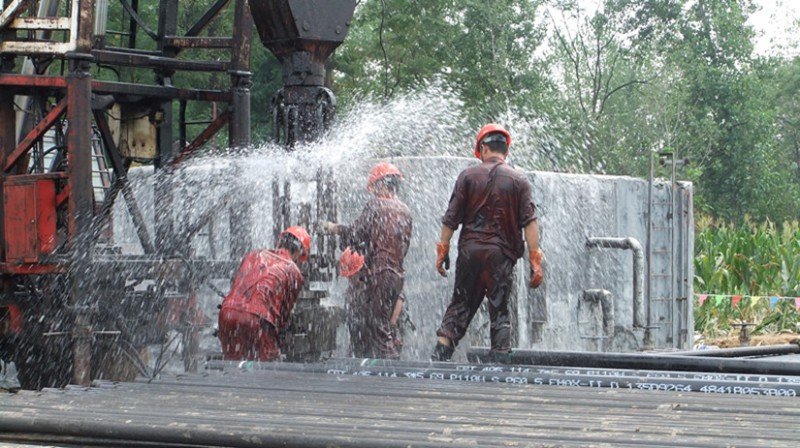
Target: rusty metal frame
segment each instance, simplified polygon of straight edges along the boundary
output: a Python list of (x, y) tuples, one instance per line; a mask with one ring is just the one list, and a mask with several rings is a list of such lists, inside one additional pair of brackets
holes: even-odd
[[(164, 125), (159, 128), (157, 170), (170, 170), (178, 163), (197, 151), (225, 126), (229, 125), (229, 141), (236, 146), (247, 146), (249, 142), (252, 19), (247, 0), (217, 0), (183, 36), (177, 34), (178, 0), (161, 0), (158, 28), (155, 34), (158, 51), (136, 49), (136, 35), (145, 32), (146, 24), (131, 15), (129, 28), (132, 32), (126, 49), (105, 47), (101, 39), (94, 41), (92, 0), (73, 0), (68, 17), (25, 17), (26, 12), (8, 16), (8, 27), (0, 32), (0, 103), (0, 143), (0, 198), (7, 178), (18, 174), (26, 155), (52, 129), (66, 118), (66, 173), (36, 175), (61, 178), (55, 200), (56, 206), (65, 219), (66, 241), (62, 242), (57, 255), (37, 264), (6, 262), (4, 245), (0, 244), (0, 273), (5, 282), (13, 282), (15, 275), (67, 275), (69, 281), (67, 313), (74, 318), (71, 333), (73, 366), (72, 383), (89, 384), (92, 369), (91, 348), (93, 319), (92, 296), (101, 292), (91, 292), (75, 272), (96, 272), (100, 275), (117, 275), (131, 269), (153, 276), (165, 273), (159, 267), (173, 259), (186, 263), (188, 253), (169, 242), (175, 240), (174, 222), (168, 218), (173, 212), (172, 187), (168, 181), (156, 190), (156, 206), (170, 213), (156, 213), (156, 239), (150, 235), (127, 180), (128, 163), (119, 153), (101, 109), (92, 110), (92, 95), (111, 95), (117, 103), (141, 103), (160, 108), (165, 112)], [(121, 191), (133, 220), (146, 257), (133, 264), (98, 258), (94, 245), (101, 226), (108, 223), (114, 203)], [(220, 102), (229, 106), (187, 145), (180, 150), (172, 148), (171, 110), (175, 101)], [(93, 120), (99, 132), (114, 174), (114, 182), (101, 207), (95, 207), (91, 173)], [(13, 95), (32, 96), (55, 104), (18, 143), (15, 129)], [(149, 69), (156, 74), (156, 84), (118, 82), (91, 79), (92, 64), (108, 64)], [(230, 74), (230, 90), (209, 90), (174, 87), (174, 73), (183, 71), (218, 71)], [(24, 55), (45, 55), (66, 62), (69, 71), (61, 76), (14, 74), (14, 62)], [(236, 7), (233, 16), (235, 33), (230, 37), (202, 36), (198, 35), (228, 6)], [(182, 49), (229, 49), (230, 60), (187, 60), (178, 58)], [(69, 34), (68, 42), (36, 41), (17, 38), (16, 30), (35, 31), (62, 31)], [(5, 237), (3, 200), (0, 200), (0, 237)], [(129, 0), (125, 7), (138, 12), (138, 0)], [(191, 293), (191, 281), (184, 279), (179, 281)], [(228, 263), (224, 276), (230, 276), (232, 264)], [(207, 275), (215, 270), (194, 269)]]
[(20, 142), (10, 155), (6, 156), (5, 164), (3, 168), (7, 173), (13, 167), (26, 152), (30, 150), (35, 143), (50, 129), (66, 110), (67, 104), (66, 98), (64, 98), (35, 126)]

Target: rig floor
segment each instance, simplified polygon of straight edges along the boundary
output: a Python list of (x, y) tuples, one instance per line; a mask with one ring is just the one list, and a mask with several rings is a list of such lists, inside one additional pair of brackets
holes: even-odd
[(305, 365), (277, 364), (256, 366), (227, 363), (198, 373), (166, 376), (150, 381), (144, 379), (128, 383), (95, 381), (93, 386), (0, 394), (0, 446), (117, 447), (483, 447), (499, 446), (508, 447), (797, 447), (800, 442), (800, 400), (795, 396), (747, 395), (748, 389), (717, 391), (644, 390), (640, 387), (570, 387), (549, 381), (544, 384), (515, 384), (508, 380), (491, 382), (491, 370), (479, 378), (462, 367), (438, 371), (451, 376), (442, 381), (438, 373), (412, 365), (404, 371), (420, 370), (420, 375), (363, 374), (365, 370), (316, 370)]

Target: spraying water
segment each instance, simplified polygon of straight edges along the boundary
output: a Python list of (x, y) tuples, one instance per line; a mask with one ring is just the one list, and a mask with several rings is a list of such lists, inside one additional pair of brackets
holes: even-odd
[[(273, 187), (275, 180), (291, 182), (292, 220), (305, 204), (314, 204), (317, 174), (322, 170), (332, 172), (336, 187), (337, 220), (341, 223), (353, 222), (370, 196), (366, 189), (369, 171), (379, 159), (389, 160), (400, 168), (406, 177), (398, 196), (410, 206), (415, 224), (411, 244), (405, 263), (407, 308), (417, 330), (406, 330), (402, 360), (428, 359), (435, 342), (435, 332), (452, 293), (454, 272), (442, 279), (435, 271), (435, 244), (452, 188), (460, 171), (479, 161), (471, 156), (477, 126), (464, 120), (460, 102), (453, 93), (435, 86), (385, 103), (363, 100), (341, 116), (333, 128), (319, 141), (297, 147), (293, 153), (275, 145), (255, 147), (242, 152), (200, 157), (187, 161), (166, 179), (155, 179), (145, 171), (130, 175), (142, 200), (148, 221), (152, 223), (152, 185), (169, 180), (180, 193), (174, 217), (180, 228), (188, 228), (202, 216), (212, 216), (213, 224), (190, 239), (191, 255), (213, 259), (231, 259), (230, 220), (248, 219), (252, 248), (273, 248)], [(586, 248), (587, 237), (599, 236), (647, 238), (647, 182), (623, 177), (575, 175), (529, 172), (540, 224), (545, 276), (544, 286), (534, 291), (527, 288), (529, 265), (523, 259), (517, 262), (517, 291), (512, 301), (512, 346), (526, 348), (590, 350), (613, 349), (625, 351), (642, 349), (643, 331), (631, 328), (633, 274), (629, 254)], [(527, 167), (555, 167), (555, 159), (547, 154), (555, 147), (547, 132), (547, 119), (521, 120), (510, 114), (505, 120), (513, 135), (510, 162), (520, 161)], [(219, 345), (213, 334), (221, 292), (228, 292), (229, 281), (215, 281), (216, 292), (207, 285), (198, 285), (203, 325), (201, 352), (219, 352)], [(584, 302), (584, 291), (596, 288), (609, 290), (613, 298), (614, 335), (603, 334), (603, 309)], [(469, 346), (488, 346), (489, 314), (481, 310), (455, 355), (458, 360)], [(323, 305), (341, 308), (347, 279), (334, 277), (331, 282), (313, 282), (311, 289), (328, 291)], [(128, 251), (139, 251), (125, 211), (121, 207), (116, 219), (116, 238)], [(654, 319), (671, 322), (681, 318), (668, 306), (650, 305)], [(339, 329), (334, 356), (347, 356), (346, 331)], [(671, 345), (679, 335), (667, 334), (666, 325), (659, 345)], [(230, 204), (248, 204), (246, 210), (232, 209)], [(686, 228), (686, 222), (666, 223)], [(656, 194), (669, 195), (662, 187)], [(560, 147), (561, 157), (570, 152)], [(457, 255), (455, 243), (450, 256)]]

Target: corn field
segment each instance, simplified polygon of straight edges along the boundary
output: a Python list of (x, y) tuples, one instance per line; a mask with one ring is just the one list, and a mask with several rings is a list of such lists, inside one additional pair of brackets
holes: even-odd
[[(800, 314), (793, 299), (782, 299), (770, 305), (769, 296), (788, 297), (800, 297), (800, 225), (796, 220), (779, 225), (769, 222), (755, 224), (746, 219), (744, 224), (737, 226), (716, 223), (712, 219), (701, 217), (697, 221), (694, 264), (695, 268), (694, 288), (695, 294), (695, 331), (709, 337), (725, 336), (739, 331), (736, 324), (750, 323), (752, 334), (778, 333), (782, 331), (800, 332)], [(742, 296), (736, 307), (728, 296), (725, 300), (706, 300), (701, 306), (697, 294)]]

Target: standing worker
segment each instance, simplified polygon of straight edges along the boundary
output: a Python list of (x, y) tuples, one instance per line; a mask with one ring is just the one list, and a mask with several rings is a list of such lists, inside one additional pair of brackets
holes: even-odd
[(255, 250), (246, 254), (234, 279), (232, 288), (222, 304), (219, 316), (219, 335), (225, 360), (241, 360), (272, 361), (280, 358), (280, 334), (288, 327), (290, 314), (305, 280), (298, 265), (307, 259), (310, 249), (310, 237), (306, 230), (298, 226), (292, 226), (281, 233), (276, 250)]
[(403, 295), (404, 275), (403, 262), (409, 248), (412, 229), (412, 217), (408, 206), (396, 196), (404, 176), (394, 164), (383, 162), (376, 165), (370, 172), (367, 190), (374, 195), (365, 205), (361, 214), (351, 226), (322, 221), (321, 226), (324, 231), (342, 236), (342, 246), (349, 246), (342, 255), (342, 276), (352, 275), (348, 288), (346, 305), (352, 352), (355, 357), (399, 359), (402, 348), (402, 339), (398, 329), (398, 321), (403, 310), (405, 299)]
[(523, 234), (528, 247), (531, 269), (530, 288), (537, 288), (542, 283), (541, 254), (539, 247), (539, 229), (529, 182), (523, 174), (505, 163), (511, 140), (509, 132), (499, 125), (493, 123), (485, 126), (479, 131), (475, 148), (475, 156), (482, 160), (482, 164), (469, 167), (460, 173), (451, 196), (447, 210), (442, 219), (441, 238), (437, 245), (436, 268), (446, 278), (450, 263), (449, 254), (450, 241), (455, 230), (462, 226), (458, 244), (454, 291), (437, 333), (438, 339), (431, 360), (438, 361), (449, 360), (484, 298), (488, 299), (490, 321), (491, 353), (498, 357), (507, 356), (510, 351), (510, 327), (508, 299), (513, 288), (512, 280), (514, 266), (524, 253)]

